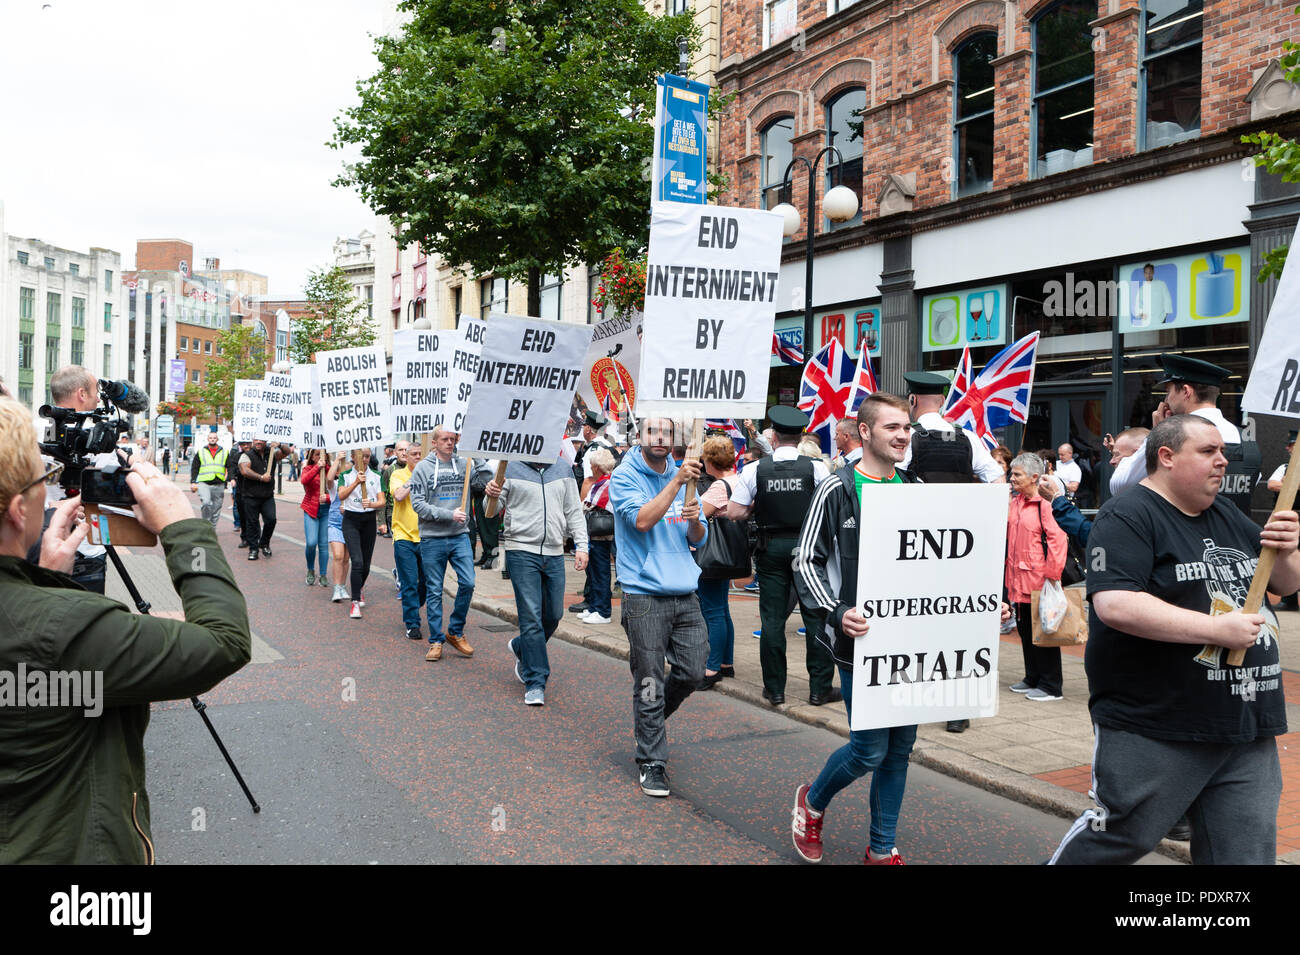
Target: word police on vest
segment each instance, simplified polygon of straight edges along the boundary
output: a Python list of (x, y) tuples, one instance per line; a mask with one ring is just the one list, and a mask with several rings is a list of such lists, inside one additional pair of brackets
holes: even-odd
[(151, 893), (147, 891), (115, 892), (82, 892), (77, 884), (73, 884), (68, 892), (57, 892), (50, 896), (51, 907), (50, 922), (51, 926), (129, 926), (136, 936), (151, 934)]

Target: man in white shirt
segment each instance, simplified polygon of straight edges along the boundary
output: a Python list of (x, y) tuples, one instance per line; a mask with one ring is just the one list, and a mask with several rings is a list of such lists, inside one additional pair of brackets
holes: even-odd
[(1072, 497), (1077, 493), (1079, 485), (1082, 479), (1082, 471), (1074, 456), (1074, 450), (1071, 444), (1065, 443), (1058, 448), (1058, 458), (1055, 473), (1064, 487), (1067, 494)]
[[(1231, 374), (1229, 370), (1205, 361), (1176, 354), (1162, 355), (1165, 376), (1156, 387), (1166, 387), (1166, 397), (1152, 414), (1153, 427), (1174, 414), (1194, 414), (1211, 421), (1219, 431), (1225, 445), (1239, 445), (1243, 442), (1238, 428), (1226, 420), (1216, 404), (1222, 384)], [(1147, 478), (1145, 439), (1135, 453), (1123, 460), (1113, 471), (1110, 482), (1111, 495), (1116, 495)]]
[[(959, 432), (971, 445), (971, 471), (982, 483), (1005, 483), (1005, 476), (1001, 467), (978, 436), (965, 429), (958, 428), (944, 418), (941, 413), (949, 382), (944, 376), (929, 372), (910, 372), (904, 375), (908, 391), (908, 400), (913, 420), (929, 433)], [(912, 470), (912, 455), (916, 440), (916, 431), (914, 427), (912, 441), (900, 466), (905, 470)]]

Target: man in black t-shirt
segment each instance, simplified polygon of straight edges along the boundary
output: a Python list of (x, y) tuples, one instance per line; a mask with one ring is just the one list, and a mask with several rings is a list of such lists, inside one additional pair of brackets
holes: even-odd
[[(1262, 531), (1218, 492), (1227, 465), (1222, 437), (1213, 423), (1193, 415), (1176, 415), (1153, 428), (1146, 445), (1148, 477), (1128, 493), (1114, 497), (1100, 510), (1089, 540), (1088, 594), (1092, 607), (1085, 661), (1091, 694), (1089, 704), (1096, 737), (1092, 788), (1097, 805), (1075, 821), (1051, 860), (1053, 864), (1132, 863), (1151, 850), (1185, 811), (1192, 826), (1192, 860), (1199, 864), (1275, 864), (1276, 818), (1282, 783), (1275, 738), (1287, 732), (1275, 617), (1241, 612), (1263, 545), (1278, 551), (1269, 586), (1278, 593), (1300, 587), (1300, 524), (1294, 511), (1275, 513)], [(1226, 664), (1231, 649), (1247, 650), (1241, 668)]]

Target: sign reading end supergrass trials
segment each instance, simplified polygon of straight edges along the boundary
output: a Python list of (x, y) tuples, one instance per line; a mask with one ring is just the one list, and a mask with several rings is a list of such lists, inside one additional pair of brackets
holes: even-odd
[(782, 240), (782, 217), (770, 211), (670, 203), (653, 205), (646, 281), (643, 341), (636, 407), (638, 418), (650, 414), (700, 418), (723, 416), (761, 418), (765, 415)]
[(385, 352), (382, 345), (318, 352), (316, 359), (325, 446), (327, 451), (336, 451), (375, 447), (383, 441), (390, 424), (391, 410)]
[(481, 454), (500, 460), (554, 462), (559, 456), (573, 397), (582, 374), (583, 360), (592, 336), (592, 326), (490, 314), (487, 321), (477, 375), (460, 435), (461, 452)]
[(949, 485), (893, 484), (864, 486), (862, 490), (857, 602), (871, 629), (854, 643), (851, 730), (863, 730), (996, 715), (997, 711), (999, 624), (1004, 571), (1008, 485)]

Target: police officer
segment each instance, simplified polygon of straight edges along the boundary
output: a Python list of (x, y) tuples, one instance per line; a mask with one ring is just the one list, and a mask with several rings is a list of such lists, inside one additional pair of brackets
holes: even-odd
[[(942, 376), (931, 372), (915, 371), (903, 375), (907, 385), (910, 414), (913, 419), (911, 441), (901, 466), (924, 483), (1000, 483), (1005, 480), (1002, 470), (979, 437), (966, 429), (959, 429), (941, 416), (941, 409), (949, 382)], [(969, 728), (969, 719), (947, 721), (946, 730), (959, 734)]]
[[(1166, 387), (1166, 396), (1152, 415), (1153, 427), (1174, 414), (1195, 414), (1215, 424), (1225, 444), (1223, 454), (1229, 459), (1220, 491), (1247, 516), (1251, 516), (1251, 494), (1260, 472), (1261, 454), (1255, 441), (1243, 441), (1237, 427), (1228, 422), (1216, 405), (1223, 383), (1232, 374), (1229, 370), (1206, 361), (1177, 354), (1161, 355), (1165, 376), (1156, 387)], [(1111, 477), (1110, 488), (1113, 495), (1135, 485), (1147, 477), (1145, 440), (1135, 453), (1121, 462)]]
[[(732, 520), (747, 520), (752, 513), (759, 527), (759, 546), (755, 560), (761, 622), (760, 657), (764, 686), (762, 694), (773, 706), (783, 704), (786, 679), (785, 626), (792, 608), (791, 594), (793, 586), (792, 556), (802, 524), (810, 506), (816, 485), (830, 476), (822, 462), (800, 455), (796, 446), (808, 423), (808, 417), (797, 409), (779, 405), (768, 410), (774, 434), (773, 453), (742, 469), (725, 515)], [(807, 651), (806, 661), (810, 687), (809, 703), (817, 706), (843, 699), (839, 690), (832, 686), (834, 666), (829, 650), (814, 638), (825, 623), (821, 614), (801, 608)]]
[(217, 432), (209, 431), (206, 444), (191, 461), (191, 491), (197, 494), (201, 503), (201, 518), (210, 522), (215, 530), (219, 523), (227, 475), (228, 451), (220, 447)]
[(941, 411), (949, 382), (943, 375), (915, 370), (904, 375), (913, 422), (911, 442), (901, 466), (926, 483), (1006, 483), (1001, 466), (995, 461), (981, 439), (971, 431), (955, 426), (942, 417)]

